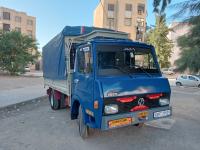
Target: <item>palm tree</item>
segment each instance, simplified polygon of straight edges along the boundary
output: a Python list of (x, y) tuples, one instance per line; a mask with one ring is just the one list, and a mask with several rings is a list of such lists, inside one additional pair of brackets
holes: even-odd
[(199, 16), (200, 14), (200, 0), (185, 0), (185, 1), (172, 5), (172, 9), (173, 8), (177, 9), (177, 13), (176, 13), (171, 17), (176, 18), (178, 17), (179, 19), (180, 17), (182, 18), (186, 18), (188, 19), (193, 16)]
[(153, 2), (154, 10), (152, 10), (156, 13), (163, 14), (164, 13), (167, 6), (168, 5), (171, 3), (171, 0), (154, 0)]

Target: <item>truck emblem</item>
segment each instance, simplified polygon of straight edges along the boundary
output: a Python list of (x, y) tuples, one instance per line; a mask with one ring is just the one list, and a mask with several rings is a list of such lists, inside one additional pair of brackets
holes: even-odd
[(118, 92), (114, 91), (111, 91), (107, 93), (107, 96), (111, 97), (116, 96), (118, 96)]
[(140, 98), (138, 101), (138, 104), (139, 106), (144, 105), (144, 101), (145, 103), (144, 98)]

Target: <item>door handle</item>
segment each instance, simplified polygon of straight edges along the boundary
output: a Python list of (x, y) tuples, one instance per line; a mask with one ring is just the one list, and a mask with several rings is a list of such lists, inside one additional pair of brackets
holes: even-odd
[(79, 81), (79, 79), (74, 79), (74, 83), (77, 84)]

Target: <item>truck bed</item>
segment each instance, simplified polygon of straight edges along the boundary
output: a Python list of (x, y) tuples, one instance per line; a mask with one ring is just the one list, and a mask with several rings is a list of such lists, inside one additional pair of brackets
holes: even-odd
[(55, 90), (60, 91), (60, 92), (69, 96), (70, 95), (69, 92), (70, 94), (69, 82), (66, 80), (55, 80), (44, 78), (44, 86), (47, 86)]

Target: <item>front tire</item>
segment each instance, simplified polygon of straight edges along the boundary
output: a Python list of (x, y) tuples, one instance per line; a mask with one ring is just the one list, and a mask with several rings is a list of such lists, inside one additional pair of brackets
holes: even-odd
[(78, 122), (79, 128), (79, 135), (84, 139), (88, 137), (89, 135), (89, 127), (85, 124), (84, 120), (84, 116), (83, 111), (81, 105), (79, 108)]
[(54, 90), (52, 90), (50, 95), (49, 96), (49, 101), (52, 109), (54, 110), (58, 110), (60, 107), (60, 100), (57, 100), (55, 97)]
[(135, 124), (136, 127), (140, 128), (144, 127), (144, 123), (139, 123)]

